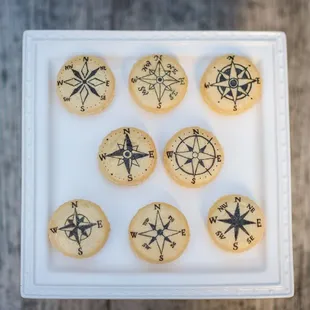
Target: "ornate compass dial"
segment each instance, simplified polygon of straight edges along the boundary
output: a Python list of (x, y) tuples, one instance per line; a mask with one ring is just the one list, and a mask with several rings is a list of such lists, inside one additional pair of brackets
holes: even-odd
[(120, 128), (114, 131), (113, 131), (104, 138), (99, 148), (98, 158), (99, 166), (103, 174), (110, 180), (118, 184), (125, 185), (136, 185), (148, 178), (155, 168), (157, 156), (156, 149), (153, 141), (149, 135), (143, 131), (136, 128)]
[(252, 62), (247, 58), (234, 55), (227, 56), (221, 56), (211, 63), (204, 74), (201, 81), (201, 92), (203, 97), (208, 104), (219, 113), (228, 114), (238, 114), (250, 108), (261, 97), (261, 79), (258, 71)]
[(49, 238), (53, 246), (67, 256), (82, 258), (88, 257), (93, 255), (101, 249), (107, 240), (110, 228), (109, 223), (105, 215), (99, 206), (87, 200), (74, 200), (65, 203), (55, 211), (49, 223)]
[(165, 55), (150, 55), (142, 58), (135, 64), (130, 74), (129, 83), (130, 91), (135, 101), (146, 110), (156, 113), (166, 112), (170, 110), (180, 103), (186, 93), (187, 87), (187, 78), (185, 72), (175, 58)]
[(133, 249), (139, 257), (153, 263), (165, 263), (176, 259), (183, 253), (188, 243), (190, 234), (188, 225), (185, 217), (177, 208), (165, 203), (152, 203), (139, 210), (132, 220), (129, 227), (129, 238)]
[(257, 244), (262, 239), (265, 227), (264, 216), (262, 211), (255, 202), (244, 196), (236, 195), (229, 195), (221, 198), (217, 201), (215, 203), (211, 208), (208, 215), (207, 224), (210, 235), (217, 245), (223, 249), (234, 252), (242, 252), (251, 248)]
[(174, 135), (169, 141), (166, 146), (164, 154), (164, 161), (165, 167), (171, 177), (182, 185), (189, 187), (198, 187), (208, 183), (219, 173), (223, 163), (223, 151), (219, 142), (213, 134), (199, 127), (190, 127), (181, 130)]
[(57, 77), (57, 84), (56, 84), (58, 96), (66, 108), (71, 112), (83, 115), (98, 113), (107, 107), (112, 100), (114, 95), (114, 78), (112, 72), (103, 60), (97, 57), (89, 56), (78, 56), (67, 61), (60, 70)]

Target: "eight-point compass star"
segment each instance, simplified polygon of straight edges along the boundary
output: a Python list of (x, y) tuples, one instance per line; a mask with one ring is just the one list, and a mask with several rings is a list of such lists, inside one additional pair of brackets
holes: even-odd
[[(214, 148), (211, 142), (212, 139), (209, 140), (201, 136), (196, 135), (194, 136), (190, 136), (183, 140), (180, 138), (181, 142), (179, 146), (184, 144), (187, 150), (178, 147), (175, 152), (176, 159), (179, 167), (176, 170), (180, 169), (186, 173), (194, 176), (207, 172), (210, 174), (209, 170), (215, 162), (216, 156)], [(211, 149), (213, 154), (206, 152), (206, 149), (210, 143)]]
[(250, 97), (249, 93), (250, 93), (253, 83), (259, 83), (259, 78), (253, 79), (250, 74), (247, 67), (240, 64), (234, 63), (234, 56), (229, 56), (231, 63), (220, 70), (218, 70), (218, 74), (215, 83), (211, 84), (205, 84), (205, 88), (212, 86), (217, 88), (221, 95), (221, 99), (225, 98), (233, 101), (236, 108), (237, 101), (246, 97)]
[(74, 213), (70, 216), (67, 219), (64, 226), (59, 228), (59, 230), (64, 231), (65, 231), (66, 235), (69, 239), (74, 241), (78, 243), (79, 247), (81, 247), (81, 241), (89, 237), (91, 233), (91, 228), (96, 225), (98, 224), (96, 223), (91, 223), (88, 219), (88, 218), (81, 214), (78, 214), (76, 208), (74, 208)]
[(154, 70), (153, 69), (149, 69), (149, 74), (138, 78), (141, 81), (145, 83), (149, 84), (149, 90), (153, 90), (155, 91), (158, 102), (161, 102), (161, 100), (166, 90), (168, 91), (172, 91), (171, 85), (175, 84), (176, 83), (180, 83), (180, 81), (171, 76), (170, 77), (171, 71), (167, 70), (165, 70), (161, 62), (162, 61), (158, 61), (156, 66)]
[(246, 220), (245, 218), (250, 211), (251, 210), (249, 210), (242, 215), (240, 215), (240, 209), (239, 204), (238, 202), (234, 213), (235, 214), (231, 214), (226, 208), (225, 211), (229, 216), (230, 217), (227, 219), (221, 219), (217, 220), (226, 223), (231, 225), (226, 229), (227, 230), (223, 233), (225, 234), (231, 230), (233, 227), (234, 229), (234, 233), (235, 241), (237, 241), (239, 233), (239, 229), (241, 229), (245, 234), (249, 235), (248, 231), (244, 228), (245, 225), (256, 224), (256, 222)]
[(125, 135), (124, 143), (122, 144), (118, 144), (118, 150), (117, 150), (105, 156), (110, 157), (118, 159), (118, 166), (124, 164), (129, 175), (131, 172), (132, 165), (138, 166), (139, 167), (138, 159), (148, 156), (150, 155), (147, 153), (142, 152), (138, 151), (138, 145), (132, 145), (132, 142), (128, 134)]
[(84, 104), (88, 97), (90, 92), (98, 97), (100, 97), (100, 96), (95, 88), (99, 86), (106, 82), (96, 77), (97, 72), (100, 68), (99, 67), (95, 69), (90, 72), (88, 66), (88, 62), (84, 59), (84, 64), (80, 72), (72, 68), (72, 72), (74, 75), (74, 77), (70, 79), (64, 81), (64, 83), (73, 87), (73, 90), (69, 97), (71, 97), (76, 94), (79, 93), (82, 105), (84, 105)]
[(155, 221), (155, 223), (153, 224), (149, 222), (148, 223), (152, 229), (142, 232), (141, 231), (138, 235), (150, 238), (148, 245), (150, 245), (154, 242), (156, 242), (158, 248), (161, 256), (162, 254), (163, 256), (164, 247), (166, 242), (170, 243), (173, 248), (175, 244), (171, 239), (172, 236), (182, 233), (182, 231), (181, 230), (177, 230), (169, 229), (169, 228), (171, 221), (170, 219), (166, 224), (164, 224), (160, 214), (159, 210), (157, 210)]

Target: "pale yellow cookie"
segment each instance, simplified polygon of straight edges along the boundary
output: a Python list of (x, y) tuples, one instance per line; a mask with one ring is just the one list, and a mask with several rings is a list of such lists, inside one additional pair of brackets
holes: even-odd
[(215, 136), (211, 133), (199, 127), (188, 127), (177, 132), (167, 143), (164, 152), (164, 165), (169, 175), (179, 184), (188, 187), (199, 187), (208, 183), (216, 177), (220, 171), (224, 161), (223, 149)]
[(103, 247), (108, 237), (110, 229), (110, 225), (104, 213), (98, 205), (92, 202), (85, 200), (77, 199), (75, 200), (69, 201), (60, 206), (53, 214), (48, 225), (48, 234), (51, 244), (64, 255), (76, 258), (86, 258), (94, 255)]
[(190, 238), (190, 230), (185, 216), (176, 208), (166, 203), (160, 202), (154, 202), (140, 209), (130, 222), (129, 229), (129, 237), (131, 246), (133, 250), (140, 258), (152, 263), (165, 263), (170, 262), (178, 258), (183, 253), (187, 246)]
[(205, 102), (214, 110), (219, 113), (226, 115), (235, 115), (244, 112), (253, 106), (261, 97), (262, 87), (260, 73), (250, 59), (236, 55), (231, 54), (218, 57), (210, 64), (203, 75), (201, 80), (200, 91)]
[(150, 55), (142, 58), (133, 66), (129, 78), (129, 86), (130, 92), (133, 98), (141, 107), (150, 112), (159, 113), (166, 112), (172, 109), (180, 103), (186, 94), (188, 83), (187, 77), (183, 69), (176, 59), (170, 56), (164, 55)]
[(104, 176), (114, 183), (121, 185), (136, 185), (144, 181), (152, 174), (156, 165), (157, 157), (156, 147), (151, 137), (146, 133), (140, 129), (123, 127), (113, 131), (104, 138), (99, 148), (98, 159), (100, 169)]
[(254, 201), (250, 200), (248, 197), (237, 195), (228, 195), (222, 197), (216, 201), (209, 211), (207, 223), (208, 230), (216, 245), (225, 250), (236, 253), (248, 250), (255, 246), (263, 238), (265, 227), (265, 222), (263, 212)]
[(63, 104), (70, 112), (82, 115), (97, 114), (104, 110), (111, 102), (114, 96), (115, 82), (114, 77), (112, 72), (105, 62), (100, 58), (92, 56), (77, 56), (67, 61), (62, 67), (58, 73), (56, 87), (58, 96)]

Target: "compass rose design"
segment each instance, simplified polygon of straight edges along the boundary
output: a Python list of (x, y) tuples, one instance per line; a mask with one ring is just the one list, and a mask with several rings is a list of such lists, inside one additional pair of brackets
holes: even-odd
[(245, 196), (226, 195), (218, 199), (209, 210), (207, 226), (208, 226), (208, 230), (212, 238), (219, 247), (226, 250), (240, 253), (250, 249), (258, 243), (263, 238), (265, 227), (263, 210), (253, 201)]
[[(161, 61), (159, 60), (158, 59), (155, 69), (147, 69), (149, 70), (149, 74), (141, 77), (137, 77), (138, 79), (144, 83), (149, 84), (148, 89), (154, 91), (156, 95), (158, 103), (161, 103), (161, 100), (164, 95), (166, 91), (173, 92), (171, 85), (178, 83), (183, 83), (181, 79), (177, 79), (172, 76), (171, 75), (171, 71), (164, 68)], [(174, 93), (175, 96), (178, 93)]]
[(149, 246), (154, 242), (156, 243), (159, 251), (160, 255), (163, 255), (165, 243), (167, 242), (170, 243), (170, 246), (173, 247), (175, 246), (175, 241), (174, 243), (171, 239), (172, 236), (182, 233), (182, 230), (178, 230), (170, 229), (169, 227), (171, 222), (170, 218), (166, 224), (165, 225), (160, 214), (160, 210), (157, 210), (155, 222), (154, 224), (150, 223), (148, 223), (151, 229), (143, 232), (138, 233), (138, 235), (143, 236), (149, 238), (148, 245)]
[(75, 207), (74, 209), (74, 213), (68, 217), (64, 225), (65, 226), (59, 227), (59, 230), (64, 231), (67, 237), (71, 240), (75, 242), (79, 245), (79, 251), (81, 251), (81, 242), (86, 239), (90, 236), (92, 231), (92, 227), (97, 225), (97, 223), (91, 223), (87, 217), (82, 214), (79, 214), (76, 209)]
[(214, 164), (216, 159), (216, 152), (213, 144), (212, 143), (212, 138), (208, 139), (201, 135), (192, 135), (184, 139), (178, 137), (181, 141), (177, 147), (175, 153), (176, 162), (178, 167), (175, 169), (178, 170), (180, 169), (184, 172), (194, 177), (197, 175), (205, 174), (206, 172), (212, 175), (210, 171)]
[[(145, 231), (139, 232), (130, 231), (131, 238), (136, 238), (140, 236), (145, 239), (145, 242), (141, 244), (144, 250), (150, 250), (155, 245), (154, 251), (159, 253), (159, 258), (157, 259), (161, 262), (164, 261), (164, 253), (168, 245), (173, 249), (177, 246), (175, 236), (179, 235), (182, 236), (187, 236), (186, 229), (172, 229), (173, 223), (176, 219), (170, 215), (165, 223), (161, 215), (161, 208), (160, 204), (154, 204), (154, 212), (156, 212), (155, 219), (153, 223), (151, 222), (149, 217), (145, 218), (142, 225), (148, 227)], [(179, 225), (183, 220), (178, 219)]]
[(101, 67), (99, 67), (91, 71), (89, 70), (87, 57), (83, 58), (84, 63), (80, 71), (71, 68), (72, 73), (75, 76), (69, 79), (65, 80), (64, 79), (64, 83), (72, 87), (73, 88), (72, 92), (69, 97), (79, 94), (82, 105), (85, 103), (90, 94), (92, 94), (102, 99), (104, 98), (104, 96), (100, 96), (97, 91), (96, 88), (101, 85), (105, 83), (105, 81), (103, 81), (96, 76)]
[(250, 211), (251, 210), (246, 211), (244, 214), (240, 215), (240, 209), (239, 204), (238, 202), (235, 210), (233, 214), (226, 209), (225, 210), (229, 217), (228, 219), (218, 219), (218, 221), (231, 225), (225, 230), (224, 234), (228, 233), (231, 229), (234, 229), (234, 236), (236, 242), (238, 240), (239, 232), (240, 228), (245, 234), (250, 235), (244, 226), (254, 224), (256, 224), (256, 222), (245, 220), (246, 217)]
[(234, 105), (235, 112), (237, 108), (237, 102), (243, 98), (248, 97), (252, 100), (253, 99), (250, 95), (253, 83), (261, 84), (259, 77), (252, 78), (252, 77), (248, 69), (252, 65), (248, 65), (247, 67), (237, 63), (235, 63), (234, 58), (236, 56), (228, 56), (227, 59), (231, 61), (229, 65), (217, 70), (218, 74), (214, 83), (205, 83), (205, 88), (216, 87), (221, 96), (221, 100), (224, 98), (233, 101)]
[(117, 166), (124, 165), (129, 175), (131, 174), (131, 170), (133, 165), (139, 167), (139, 163), (138, 160), (145, 157), (150, 155), (149, 153), (145, 153), (140, 151), (138, 151), (138, 145), (133, 145), (133, 144), (128, 134), (126, 132), (123, 144), (117, 144), (118, 148), (117, 150), (111, 153), (106, 155), (106, 157), (110, 157), (113, 158), (118, 159), (118, 163)]

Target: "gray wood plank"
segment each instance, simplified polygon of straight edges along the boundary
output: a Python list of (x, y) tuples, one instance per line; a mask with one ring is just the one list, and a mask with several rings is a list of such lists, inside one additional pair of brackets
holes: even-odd
[(38, 300), (24, 299), (23, 304), (21, 309), (26, 310), (82, 310), (110, 310), (110, 301), (102, 300)]
[[(19, 0), (3, 0), (0, 13), (0, 89), (2, 114), (0, 113), (0, 207), (0, 310), (23, 309), (32, 310), (93, 309), (111, 309), (115, 310), (136, 309), (193, 309), (197, 310), (204, 309), (289, 309), (310, 309), (310, 244), (308, 238), (310, 231), (310, 190), (310, 145), (308, 136), (310, 131), (310, 82), (308, 78), (308, 56), (310, 49), (310, 25), (309, 21), (310, 3), (306, 0), (285, 1), (277, 0), (194, 1), (180, 0), (177, 5), (173, 0), (148, 1), (144, 0), (122, 0), (118, 1), (82, 0), (50, 0), (46, 1), (34, 0), (25, 1)], [(295, 268), (295, 297), (290, 299), (265, 300), (201, 301), (108, 301), (86, 300), (81, 301), (65, 300), (24, 300), (19, 297), (20, 233), (19, 221), (20, 211), (20, 187), (21, 165), (20, 161), (21, 123), (21, 44), (22, 32), (26, 29), (89, 29), (152, 30), (281, 30), (287, 32), (289, 60), (292, 166), (294, 262)]]
[[(20, 149), (21, 133), (20, 129), (21, 115), (20, 111), (21, 105), (21, 93), (20, 89), (21, 85), (21, 79), (20, 75), (21, 69), (21, 48), (20, 33), (24, 27), (21, 23), (11, 24), (10, 19), (14, 14), (12, 7), (5, 3), (4, 8), (0, 12), (1, 43), (0, 46), (0, 88), (2, 113), (0, 113), (0, 143), (1, 147), (0, 164), (0, 240), (1, 247), (0, 256), (0, 304), (4, 304), (6, 309), (20, 309), (21, 305), (21, 300), (19, 297), (19, 272), (20, 254), (19, 241), (20, 229), (19, 225), (20, 203), (20, 177), (21, 173), (20, 154)], [(21, 15), (21, 20), (25, 20)]]

